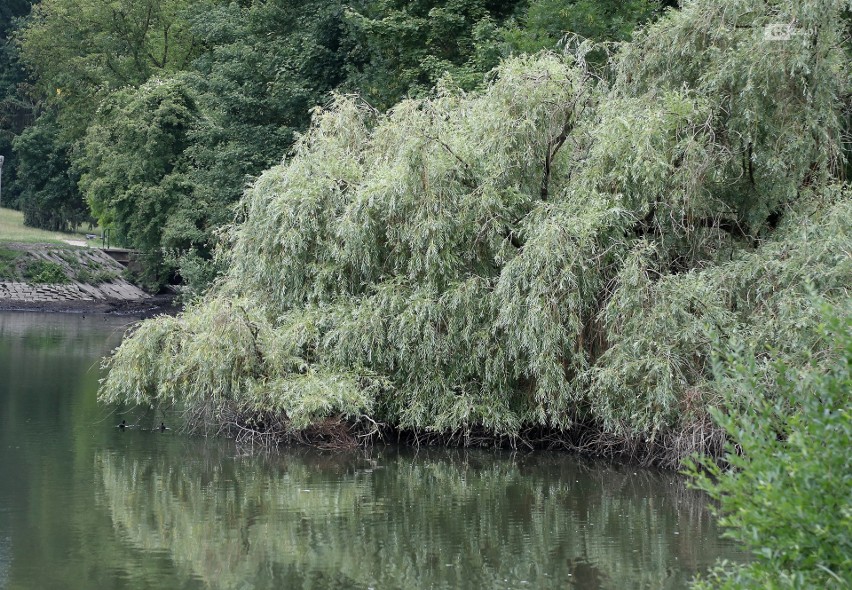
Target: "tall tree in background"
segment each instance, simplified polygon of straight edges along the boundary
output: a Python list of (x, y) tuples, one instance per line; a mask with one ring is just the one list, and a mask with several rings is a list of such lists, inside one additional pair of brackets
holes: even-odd
[(407, 94), (423, 95), (446, 73), (451, 73), (456, 83), (467, 89), (481, 85), (483, 73), (497, 65), (497, 55), (484, 63), (477, 62), (477, 45), (494, 33), (494, 24), (503, 22), (517, 5), (517, 1), (499, 2), (491, 0), (419, 0), (412, 2), (397, 0), (372, 0), (360, 10), (351, 9), (347, 12), (348, 22), (358, 47), (352, 56), (347, 84), (379, 109), (387, 109)]
[(114, 2), (99, 0), (44, 0), (36, 5), (22, 27), (15, 35), (22, 60), (34, 77), (34, 92), (41, 114), (32, 126), (15, 141), (15, 156), (21, 172), (28, 170), (26, 181), (21, 180), (21, 206), (28, 224), (49, 229), (65, 229), (88, 217), (85, 202), (78, 188), (81, 143), (91, 122), (98, 120), (100, 103), (117, 89), (137, 87), (155, 74), (178, 71), (187, 66), (195, 55), (196, 46), (180, 14), (192, 0), (121, 0)]
[(194, 236), (181, 234), (174, 236), (175, 244), (166, 244), (163, 237), (177, 209), (191, 208), (192, 187), (187, 178), (186, 149), (189, 143), (189, 134), (198, 115), (194, 96), (180, 78), (172, 78), (164, 81), (153, 79), (138, 88), (130, 88), (115, 92), (101, 104), (97, 120), (88, 129), (80, 158), (80, 167), (84, 171), (79, 183), (93, 212), (103, 226), (114, 227), (123, 239), (141, 249), (147, 258), (145, 282), (154, 285), (162, 281), (166, 270), (159, 261), (161, 247), (169, 245), (180, 248), (189, 246)]
[(26, 126), (32, 124), (34, 117), (34, 105), (28, 92), (26, 71), (20, 61), (16, 46), (10, 42), (10, 36), (14, 33), (16, 20), (29, 13), (32, 2), (28, 0), (6, 0), (0, 4), (0, 152), (5, 158), (3, 169), (3, 181), (2, 206), (17, 206), (19, 190), (16, 181), (18, 167), (16, 158), (12, 157), (12, 142), (15, 136), (21, 133)]
[(553, 50), (567, 33), (571, 33), (600, 42), (629, 40), (634, 30), (637, 26), (650, 20), (659, 13), (662, 8), (660, 0), (533, 0), (501, 30), (500, 38), (513, 53), (534, 53), (544, 49)]
[(345, 28), (343, 2), (275, 0), (242, 4), (198, 3), (190, 13), (191, 29), (204, 48), (188, 77), (194, 88), (203, 115), (191, 132), (191, 145), (188, 150), (191, 161), (192, 206), (180, 208), (170, 221), (168, 244), (174, 244), (176, 234), (195, 235), (192, 248), (172, 251), (179, 259), (183, 278), (200, 286), (210, 279), (212, 269), (206, 266), (213, 240), (212, 230), (232, 220), (231, 205), (238, 200), (251, 177), (281, 160), (292, 144), (296, 133), (305, 130), (312, 107), (327, 101), (329, 93), (343, 81), (346, 60), (354, 46)]
[(14, 139), (14, 156), (17, 162), (19, 205), (24, 215), (24, 221), (28, 225), (54, 231), (68, 231), (91, 218), (88, 207), (77, 187), (79, 175), (69, 159), (71, 145), (63, 140), (55, 109), (46, 109), (34, 123)]
[(189, 66), (199, 48), (182, 15), (192, 0), (120, 0), (109, 2), (102, 0), (44, 0), (34, 6), (26, 25), (19, 31), (18, 40), (24, 61), (33, 73), (44, 96), (58, 104), (63, 125), (75, 139), (81, 136), (100, 99), (114, 89), (142, 84), (152, 76), (181, 70)]
[[(42, 140), (57, 165), (45, 167), (43, 162), (28, 162), (29, 169), (40, 173), (37, 187), (72, 183), (57, 193), (70, 205), (57, 208), (55, 200), (37, 196), (41, 189), (30, 187), (27, 193), (27, 222), (57, 224), (56, 211), (73, 212), (83, 200), (72, 180), (82, 174), (84, 195), (103, 224), (114, 224), (130, 245), (147, 250), (153, 262), (167, 249), (171, 264), (180, 264), (184, 277), (202, 286), (213, 275), (208, 263), (214, 230), (232, 219), (231, 208), (250, 179), (285, 156), (298, 132), (306, 129), (312, 108), (329, 102), (332, 90), (359, 93), (381, 110), (388, 108), (406, 95), (426, 95), (441, 78), (449, 74), (455, 85), (468, 90), (481, 86), (486, 74), (505, 56), (534, 47), (553, 47), (574, 22), (583, 23), (583, 34), (610, 39), (623, 39), (636, 23), (650, 16), (655, 1), (635, 0), (621, 7), (609, 2), (598, 8), (584, 1), (497, 2), (490, 0), (381, 0), (333, 1), (253, 0), (235, 3), (224, 0), (41, 0), (15, 38), (23, 60), (34, 76), (40, 112), (50, 112), (22, 142), (19, 158), (38, 157), (33, 141)], [(151, 131), (160, 124), (149, 109), (151, 96), (158, 84), (187, 93), (193, 103), (178, 129)], [(167, 153), (175, 160), (142, 181), (135, 177), (140, 154)], [(116, 136), (120, 111), (134, 134), (147, 124), (150, 144)], [(130, 206), (141, 184), (149, 187), (142, 216)], [(534, 22), (529, 44), (521, 41), (519, 29)], [(49, 202), (53, 210), (43, 215), (33, 214)], [(150, 276), (166, 276), (162, 262)], [(148, 205), (155, 198), (161, 199), (154, 213)], [(180, 170), (180, 182), (175, 184), (172, 170)], [(160, 81), (134, 93), (151, 79)]]
[[(347, 87), (357, 91), (375, 107), (385, 110), (406, 95), (423, 96), (447, 73), (452, 77), (454, 86), (469, 90), (482, 86), (485, 74), (498, 65), (499, 61), (512, 55), (558, 49), (561, 40), (570, 32), (598, 42), (627, 41), (635, 28), (659, 15), (663, 4), (658, 0), (530, 0), (499, 2), (488, 0), (420, 0), (413, 2), (394, 0), (374, 0), (365, 3), (362, 9), (352, 8), (347, 11), (347, 20), (358, 46), (350, 58)], [(603, 63), (603, 54), (596, 56), (596, 62)]]

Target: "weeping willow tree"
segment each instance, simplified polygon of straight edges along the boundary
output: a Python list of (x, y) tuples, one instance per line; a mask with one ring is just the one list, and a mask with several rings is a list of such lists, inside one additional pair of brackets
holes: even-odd
[[(706, 411), (721, 395), (709, 367), (713, 348), (733, 337), (789, 357), (821, 347), (811, 294), (830, 301), (849, 297), (852, 194), (842, 180), (844, 116), (850, 102), (848, 2), (824, 0), (788, 2), (696, 0), (661, 20), (618, 49), (604, 74), (591, 70), (584, 58), (591, 46), (577, 41), (567, 53), (517, 57), (501, 64), (487, 88), (472, 95), (439, 85), (431, 99), (405, 101), (380, 114), (353, 96), (341, 96), (313, 113), (313, 124), (283, 163), (263, 173), (239, 205), (239, 222), (223, 231), (227, 244), (219, 253), (230, 270), (212, 290), (178, 316), (145, 321), (105, 362), (110, 371), (100, 390), (103, 402), (185, 405), (198, 423), (298, 439), (337, 425), (359, 423), (365, 433), (381, 424), (406, 432), (458, 442), (541, 439), (675, 465), (692, 450), (719, 451), (722, 442)], [(776, 23), (794, 23), (779, 40)]]

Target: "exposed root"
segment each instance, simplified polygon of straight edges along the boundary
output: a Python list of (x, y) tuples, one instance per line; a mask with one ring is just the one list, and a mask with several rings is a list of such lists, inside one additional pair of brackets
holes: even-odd
[[(704, 413), (677, 429), (659, 433), (654, 437), (606, 432), (598, 424), (576, 423), (569, 429), (560, 430), (537, 427), (527, 429), (514, 436), (495, 434), (481, 428), (471, 428), (446, 433), (395, 429), (364, 415), (352, 420), (342, 415), (331, 416), (304, 429), (294, 429), (286, 415), (281, 413), (249, 411), (232, 407), (218, 408), (207, 405), (184, 412), (187, 430), (230, 437), (250, 451), (272, 451), (282, 445), (304, 445), (324, 450), (348, 450), (386, 442), (417, 446), (445, 446), (456, 447), (565, 450), (591, 457), (622, 461), (628, 463), (674, 469), (681, 467), (685, 459), (696, 453), (718, 458), (722, 455), (726, 439), (724, 431), (714, 425), (708, 414)], [(218, 424), (218, 430), (209, 428), (211, 424)]]
[(639, 435), (618, 434), (605, 431), (599, 424), (575, 423), (570, 429), (560, 430), (537, 427), (524, 430), (516, 436), (501, 436), (482, 430), (471, 429), (465, 432), (443, 433), (408, 431), (395, 431), (396, 442), (418, 446), (431, 445), (477, 447), (487, 447), (565, 450), (591, 457), (614, 460), (645, 466), (655, 466), (670, 469), (680, 468), (684, 460), (696, 453), (717, 458), (722, 456), (726, 439), (724, 431), (713, 424), (709, 415), (705, 414), (674, 430), (658, 433), (654, 439)]
[[(249, 411), (229, 406), (214, 410), (209, 404), (201, 408), (186, 412), (184, 416), (189, 431), (212, 433), (216, 435), (232, 438), (243, 447), (260, 450), (272, 450), (281, 445), (296, 444), (309, 446), (324, 450), (346, 450), (364, 446), (368, 446), (381, 439), (383, 426), (368, 416), (362, 416), (355, 420), (347, 419), (341, 415), (328, 417), (303, 429), (294, 429), (284, 413)], [(219, 428), (215, 432), (211, 431), (210, 424), (217, 424)]]
[(551, 431), (543, 429), (530, 429), (523, 434), (536, 448), (562, 449), (594, 457), (617, 460), (644, 466), (655, 466), (670, 469), (681, 468), (685, 459), (694, 454), (707, 455), (717, 458), (722, 456), (726, 439), (724, 431), (715, 425), (707, 413), (677, 428), (658, 433), (653, 438), (643, 434), (619, 434), (606, 431), (597, 424), (576, 423), (569, 431)]

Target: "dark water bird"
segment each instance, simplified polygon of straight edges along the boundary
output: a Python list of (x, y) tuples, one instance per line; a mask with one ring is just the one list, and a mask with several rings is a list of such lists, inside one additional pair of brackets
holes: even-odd
[(120, 424), (117, 425), (117, 428), (123, 430), (128, 426), (126, 422), (127, 421), (123, 419)]
[(170, 429), (169, 428), (165, 426), (164, 422), (161, 422), (160, 427), (159, 425), (159, 429), (162, 433), (163, 432)]

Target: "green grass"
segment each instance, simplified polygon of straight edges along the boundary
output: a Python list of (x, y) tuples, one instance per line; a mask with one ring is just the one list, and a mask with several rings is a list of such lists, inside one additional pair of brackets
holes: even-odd
[(106, 268), (100, 263), (89, 261), (84, 264), (76, 257), (75, 252), (80, 251), (70, 246), (65, 249), (61, 248), (49, 248), (53, 255), (58, 255), (68, 267), (58, 263), (33, 257), (31, 252), (8, 248), (0, 244), (0, 281), (24, 281), (32, 283), (62, 284), (74, 280), (92, 285), (98, 285), (118, 279), (121, 275), (113, 269)]
[[(70, 249), (75, 248), (67, 242), (73, 240), (86, 243), (85, 232), (73, 233), (52, 232), (24, 226), (22, 212), (0, 207), (0, 280), (15, 281), (23, 280), (33, 283), (67, 283), (70, 279), (60, 265), (50, 261), (33, 260), (27, 252), (3, 246), (10, 243), (43, 244), (55, 244)], [(83, 282), (98, 284), (115, 280), (118, 276), (116, 272), (101, 268), (97, 263), (93, 268), (87, 268), (78, 261), (76, 255), (69, 251), (57, 250), (60, 256), (71, 268), (71, 276)], [(87, 241), (91, 246), (100, 246), (100, 240)], [(100, 231), (88, 229), (92, 234)]]
[(11, 209), (0, 208), (0, 241), (5, 242), (48, 243), (54, 243), (63, 244), (65, 239), (70, 239), (72, 235), (55, 232), (50, 232), (24, 226), (22, 213)]
[[(5, 242), (36, 243), (67, 244), (66, 240), (85, 240), (85, 233), (73, 233), (51, 232), (25, 226), (23, 222), (23, 214), (19, 211), (0, 207), (0, 243)], [(90, 233), (100, 234), (100, 230), (91, 230)], [(100, 246), (100, 240), (96, 243)]]

